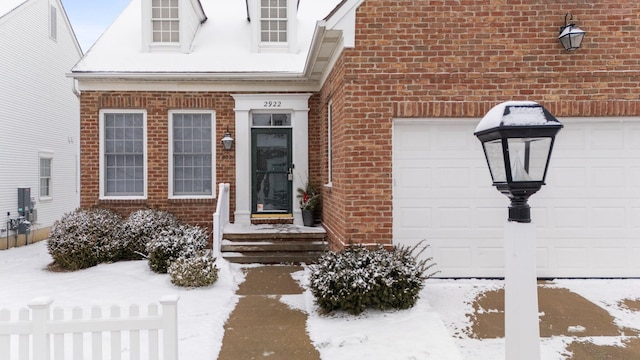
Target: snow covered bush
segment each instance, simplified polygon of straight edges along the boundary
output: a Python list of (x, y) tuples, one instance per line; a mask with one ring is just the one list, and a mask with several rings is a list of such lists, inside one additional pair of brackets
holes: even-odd
[(170, 275), (172, 283), (178, 286), (187, 287), (200, 287), (212, 285), (218, 278), (218, 269), (215, 265), (215, 259), (203, 252), (199, 252), (197, 256), (188, 258), (181, 257), (174, 261), (168, 268), (167, 273)]
[(79, 209), (64, 215), (52, 225), (47, 244), (48, 251), (57, 266), (67, 270), (75, 270), (87, 268), (109, 260), (115, 250), (113, 239), (121, 224), (122, 220), (120, 216), (106, 209)]
[(146, 246), (151, 240), (155, 236), (165, 229), (178, 226), (178, 222), (172, 214), (164, 211), (153, 209), (141, 209), (131, 213), (127, 219), (123, 222), (121, 229), (116, 239), (118, 251), (115, 255), (114, 261), (123, 260), (134, 260), (141, 259), (146, 251)]
[(149, 265), (151, 270), (157, 273), (166, 273), (169, 264), (179, 258), (188, 258), (196, 256), (199, 251), (204, 250), (208, 242), (209, 237), (206, 230), (196, 226), (188, 225), (179, 225), (161, 230), (147, 245), (146, 248), (149, 259)]
[(352, 246), (340, 252), (328, 252), (321, 257), (316, 265), (311, 267), (310, 284), (311, 291), (314, 296), (319, 307), (325, 311), (342, 310), (354, 315), (360, 313), (368, 308), (381, 309), (406, 309), (414, 306), (424, 285), (424, 281), (434, 274), (427, 274), (428, 270), (434, 265), (431, 258), (418, 261), (416, 258), (424, 249), (414, 256), (417, 246), (412, 248), (402, 247), (395, 247), (389, 251), (380, 246), (375, 249), (370, 249), (360, 246)]

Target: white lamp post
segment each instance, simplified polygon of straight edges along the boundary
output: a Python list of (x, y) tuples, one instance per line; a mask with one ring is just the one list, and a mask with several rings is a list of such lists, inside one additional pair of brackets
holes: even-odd
[(528, 198), (543, 186), (556, 134), (562, 128), (562, 124), (542, 106), (534, 102), (526, 101), (509, 101), (497, 105), (488, 112), (477, 126), (475, 134), (482, 143), (494, 186), (511, 200), (508, 215), (508, 221), (505, 225), (505, 343), (507, 360), (540, 360), (539, 330), (536, 265), (535, 261), (536, 245), (535, 227), (531, 222)]

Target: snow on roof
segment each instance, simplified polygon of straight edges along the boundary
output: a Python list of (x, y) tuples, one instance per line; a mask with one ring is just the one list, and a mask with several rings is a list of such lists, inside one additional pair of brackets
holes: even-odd
[(73, 72), (161, 73), (299, 73), (303, 71), (315, 28), (317, 22), (329, 13), (341, 0), (301, 0), (298, 12), (298, 51), (294, 53), (261, 53), (251, 52), (251, 23), (247, 22), (246, 1), (230, 0), (200, 0), (208, 19), (196, 34), (190, 53), (166, 51), (143, 52), (142, 47), (142, 17), (141, 0), (132, 0), (130, 4), (98, 40), (85, 56), (74, 68)]
[(1, 0), (0, 3), (0, 17), (4, 16), (5, 15), (19, 6), (27, 1), (28, 0)]
[[(496, 128), (501, 126), (543, 125), (557, 125), (558, 121), (550, 121), (546, 116), (544, 112), (544, 108), (535, 102), (531, 101), (507, 101), (494, 106), (482, 119), (477, 126), (476, 133), (490, 129)], [(505, 112), (508, 107), (509, 112)]]

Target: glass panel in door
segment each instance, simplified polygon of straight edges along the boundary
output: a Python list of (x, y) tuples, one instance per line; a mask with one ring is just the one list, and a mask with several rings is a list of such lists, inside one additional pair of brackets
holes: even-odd
[(292, 189), (291, 138), (291, 129), (265, 128), (261, 129), (252, 129), (252, 165), (253, 169), (252, 190), (252, 214), (275, 214), (292, 213)]

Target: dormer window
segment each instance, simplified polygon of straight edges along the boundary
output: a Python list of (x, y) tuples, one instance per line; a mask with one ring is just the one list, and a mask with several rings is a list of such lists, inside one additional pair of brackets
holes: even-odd
[(288, 26), (287, 13), (287, 0), (261, 0), (261, 7), (260, 34), (261, 42), (272, 43), (287, 43), (287, 30)]
[(202, 6), (199, 0), (141, 0), (142, 12), (142, 36), (141, 47), (143, 52), (164, 51), (179, 51), (183, 53), (188, 53), (196, 34), (207, 18)]
[(180, 39), (179, 14), (179, 0), (152, 0), (152, 14), (151, 18), (152, 26), (152, 41), (155, 43), (179, 43)]
[(252, 52), (297, 52), (295, 46), (297, 42), (296, 30), (297, 26), (297, 0), (247, 0), (247, 5), (251, 4), (250, 11), (248, 15), (255, 14), (252, 23)]

